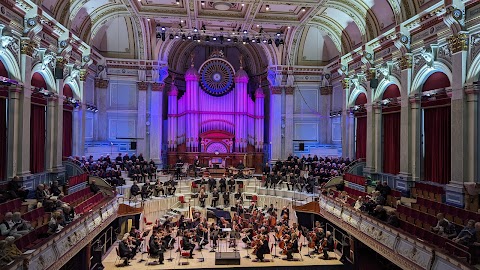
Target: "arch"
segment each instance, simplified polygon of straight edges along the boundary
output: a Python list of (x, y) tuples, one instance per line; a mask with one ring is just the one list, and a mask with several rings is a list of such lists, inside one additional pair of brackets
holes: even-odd
[(480, 81), (480, 54), (478, 54), (472, 61), (468, 70), (466, 78), (466, 83), (468, 83), (470, 84), (477, 81)]
[(422, 92), (438, 89), (449, 87), (451, 83), (447, 75), (441, 72), (433, 72), (435, 73), (430, 74), (426, 81), (423, 84), (422, 88)]
[(40, 74), (44, 80), (45, 82), (46, 90), (49, 90), (58, 93), (55, 79), (52, 73), (49, 68), (45, 68), (45, 70), (42, 66), (44, 65), (42, 63), (38, 63), (33, 67), (32, 72), (32, 82), (33, 80), (33, 76), (35, 76), (35, 74)]
[(365, 93), (361, 93), (356, 97), (355, 101), (355, 105), (363, 105), (367, 103), (367, 97)]
[[(350, 95), (349, 100), (347, 105), (349, 105), (346, 107), (350, 107), (354, 105), (359, 105), (357, 104), (356, 103), (357, 97), (362, 94), (366, 96), (364, 97), (367, 98), (367, 92), (365, 88), (362, 86), (360, 85), (354, 89)], [(366, 101), (365, 103), (367, 103)], [(368, 99), (367, 100), (368, 102)]]
[(396, 85), (401, 94), (401, 86), (400, 82), (395, 76), (391, 75), (390, 74), (390, 79), (388, 80), (384, 78), (381, 80), (374, 95), (374, 99), (372, 100), (376, 101), (384, 99), (383, 97), (384, 93), (387, 89), (389, 87), (392, 85)]
[(401, 94), (399, 88), (396, 84), (390, 84), (385, 90), (383, 94), (382, 99), (395, 98), (400, 96)]
[[(80, 90), (80, 88), (77, 81), (76, 80), (72, 80), (71, 77), (67, 77), (65, 81), (65, 83), (64, 87), (68, 85), (71, 90), (72, 94), (73, 94), (73, 98), (82, 102), (82, 94)], [(66, 97), (65, 93), (64, 94)]]
[(410, 90), (409, 94), (416, 93), (420, 92), (426, 79), (432, 74), (436, 72), (441, 72), (445, 74), (448, 78), (451, 83), (452, 79), (452, 73), (451, 71), (445, 64), (435, 61), (431, 68), (427, 65), (425, 65), (419, 70), (412, 83), (412, 86)]
[(14, 55), (8, 50), (2, 50), (0, 53), (0, 61), (4, 66), (8, 74), (9, 75), (5, 77), (19, 81), (21, 81), (21, 74), (19, 66)]
[(2, 61), (0, 61), (0, 76), (7, 77), (8, 79), (9, 75), (8, 72)]
[(45, 80), (41, 74), (39, 73), (34, 73), (31, 80), (31, 85), (34, 87), (42, 88), (47, 90), (48, 88), (48, 87)]

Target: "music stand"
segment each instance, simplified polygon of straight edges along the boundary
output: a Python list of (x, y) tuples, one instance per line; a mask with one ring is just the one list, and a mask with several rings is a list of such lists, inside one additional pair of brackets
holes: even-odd
[[(170, 250), (170, 256), (167, 260), (171, 262), (175, 259), (172, 257), (172, 250), (174, 249), (173, 246)], [(170, 247), (171, 243), (174, 239), (174, 237), (172, 237), (167, 246), (168, 247)]]

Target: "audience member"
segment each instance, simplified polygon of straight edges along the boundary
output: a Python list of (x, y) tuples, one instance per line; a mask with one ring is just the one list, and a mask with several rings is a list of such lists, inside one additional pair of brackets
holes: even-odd
[(31, 224), (27, 221), (23, 219), (22, 220), (21, 213), (19, 212), (14, 212), (12, 216), (12, 219), (14, 223), (17, 227), (17, 233), (23, 235), (24, 235), (33, 230), (33, 228)]
[(10, 198), (12, 199), (21, 198), (24, 202), (28, 196), (29, 192), (29, 190), (27, 190), (25, 186), (23, 186), (18, 176), (14, 176), (10, 182), (8, 184), (8, 191), (10, 194)]
[(475, 242), (476, 238), (476, 234), (475, 221), (473, 220), (469, 220), (467, 224), (460, 232), (456, 237), (452, 239), (454, 242), (462, 244), (467, 246), (471, 245)]
[(29, 232), (19, 231), (18, 232), (18, 228), (22, 225), (13, 221), (13, 216), (12, 212), (7, 212), (4, 217), (4, 221), (0, 224), (0, 232), (2, 236), (12, 236), (16, 238), (20, 238), (22, 236)]
[(58, 196), (63, 193), (60, 189), (59, 184), (58, 186), (58, 181), (53, 181), (53, 182), (50, 188), (50, 193), (54, 196)]
[(443, 213), (439, 213), (436, 215), (437, 219), (437, 225), (431, 229), (434, 232), (440, 235), (441, 236), (449, 238), (456, 236), (455, 225), (445, 218)]
[(5, 238), (6, 243), (4, 249), (5, 254), (10, 258), (13, 260), (14, 260), (22, 256), (23, 255), (22, 253), (17, 247), (14, 242), (15, 242), (15, 237), (11, 236), (9, 236)]
[(100, 190), (100, 189), (96, 184), (96, 180), (92, 179), (89, 186), (90, 186), (91, 193), (92, 191), (95, 194), (99, 192)]

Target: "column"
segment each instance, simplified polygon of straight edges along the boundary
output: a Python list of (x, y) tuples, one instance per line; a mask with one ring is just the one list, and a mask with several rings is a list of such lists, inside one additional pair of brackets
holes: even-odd
[(468, 124), (466, 95), (464, 89), (464, 85), (467, 71), (466, 67), (468, 47), (468, 35), (465, 33), (459, 33), (458, 35), (448, 38), (449, 46), (452, 53), (452, 64), (451, 99), (451, 181), (446, 187), (446, 203), (460, 207), (464, 207), (463, 190), (463, 182), (473, 181), (475, 179), (468, 179), (468, 149), (475, 145), (468, 145), (468, 135), (470, 131)]
[[(382, 135), (382, 110), (381, 106), (376, 105), (375, 104), (373, 108), (374, 114), (374, 121), (375, 121), (373, 134), (374, 132), (374, 144), (372, 145), (374, 153), (374, 164), (375, 172), (379, 173), (382, 172), (383, 168), (382, 163), (383, 165), (382, 145), (383, 147), (382, 140), (383, 136)], [(367, 146), (368, 148), (368, 143)]]
[(342, 100), (344, 100), (342, 108), (343, 112), (341, 117), (342, 125), (342, 157), (348, 157), (352, 160), (354, 160), (356, 155), (355, 154), (355, 120), (354, 116), (350, 112), (350, 110), (348, 102), (348, 98), (350, 95), (349, 82), (349, 78), (344, 78), (341, 82), (343, 93)]
[(108, 113), (107, 115), (108, 107), (108, 95), (107, 97), (108, 91), (109, 81), (98, 78), (95, 79), (95, 103), (99, 111), (95, 114), (96, 118), (94, 122), (96, 126), (94, 134), (95, 140), (101, 141), (105, 141), (109, 140), (108, 132), (108, 128), (97, 128), (100, 127), (108, 127)]
[(411, 163), (411, 171), (410, 169), (411, 176), (412, 181), (419, 181), (421, 178), (422, 156), (421, 158), (422, 153), (421, 148), (422, 148), (421, 133), (421, 113), (422, 115), (421, 100), (414, 98), (410, 99), (411, 108), (410, 112), (411, 116), (410, 121), (410, 127), (409, 131), (410, 141), (409, 148), (410, 146), (410, 151), (409, 151)]
[(62, 163), (63, 159), (63, 105), (64, 101), (63, 96), (64, 79), (56, 79), (56, 85), (58, 92), (59, 98), (56, 99), (54, 108), (55, 112), (55, 119), (54, 128), (53, 132), (55, 137), (55, 147), (53, 155), (53, 161), (52, 172), (56, 173), (63, 172), (64, 168)]
[[(150, 128), (149, 132), (150, 136), (149, 144), (150, 158), (154, 160), (156, 164), (162, 164), (162, 144), (163, 132), (162, 128), (163, 124), (162, 114), (163, 102), (163, 91), (165, 84), (163, 83), (153, 83), (151, 86), (150, 111)], [(169, 108), (174, 104), (169, 104)], [(169, 132), (169, 141), (171, 136)], [(168, 125), (169, 130), (172, 128)], [(170, 122), (170, 116), (169, 118), (169, 124)], [(176, 105), (176, 99), (175, 102)]]
[[(467, 97), (467, 124), (468, 128), (467, 139), (467, 145), (470, 146), (465, 149), (466, 155), (466, 166), (467, 170), (465, 174), (465, 182), (479, 182), (478, 177), (478, 171), (479, 153), (478, 148), (479, 150), (478, 129), (479, 114), (478, 107), (478, 96), (480, 92), (480, 88), (478, 84), (474, 85), (469, 85), (465, 87), (465, 93)], [(469, 196), (465, 193), (465, 209), (475, 211), (478, 209), (478, 205), (474, 203), (472, 204)]]
[(177, 145), (177, 122), (178, 114), (177, 116), (178, 110), (178, 104), (177, 99), (178, 91), (175, 85), (172, 82), (171, 88), (168, 94), (168, 145), (169, 151), (176, 151)]
[(265, 96), (261, 87), (260, 87), (256, 90), (255, 95), (255, 109), (256, 107), (255, 114), (255, 141), (256, 151), (259, 152), (263, 152), (264, 134), (264, 100)]
[(18, 127), (18, 133), (12, 135), (18, 137), (18, 148), (15, 150), (18, 152), (17, 161), (17, 169), (15, 174), (20, 177), (25, 177), (30, 175), (30, 134), (31, 136), (30, 127), (31, 103), (31, 80), (32, 76), (31, 72), (32, 68), (32, 55), (36, 45), (35, 43), (27, 38), (21, 40), (21, 55), (20, 59), (21, 65), (21, 78), (24, 83), (22, 91), (19, 96), (19, 102)]
[(366, 106), (367, 116), (367, 129), (366, 152), (366, 167), (364, 168), (364, 172), (368, 174), (374, 173), (375, 171), (375, 134), (375, 114), (372, 103), (371, 105), (370, 103), (370, 99), (369, 102)]
[(283, 128), (282, 127), (282, 109), (281, 105), (282, 99), (282, 87), (276, 86), (270, 86), (271, 95), (270, 98), (270, 142), (271, 160), (278, 160), (282, 158), (282, 144), (281, 146)]
[(54, 160), (54, 154), (56, 146), (55, 130), (57, 127), (55, 120), (56, 100), (60, 97), (49, 97), (47, 100), (46, 124), (46, 133), (45, 156), (46, 154), (45, 161), (46, 165), (45, 167), (47, 172), (52, 172)]
[(17, 149), (21, 149), (22, 139), (22, 134), (20, 130), (22, 122), (22, 116), (23, 112), (21, 109), (21, 98), (22, 86), (9, 86), (8, 113), (8, 142), (7, 149), (8, 147), (7, 155), (8, 153), (7, 164), (7, 178), (11, 178), (17, 174), (21, 160), (20, 159), (22, 153)]
[(146, 125), (147, 95), (147, 91), (150, 83), (144, 82), (137, 82), (138, 97), (137, 102), (137, 125), (136, 130), (137, 138), (141, 138), (137, 142), (137, 147), (136, 152), (138, 156), (140, 153), (144, 154), (146, 147)]
[(294, 126), (294, 100), (293, 101), (294, 96), (294, 92), (295, 88), (293, 87), (285, 87), (285, 139), (285, 143), (283, 157), (284, 158), (288, 157), (289, 154), (293, 154)]
[(84, 89), (87, 72), (84, 68), (80, 72), (80, 84), (79, 82), (80, 98), (79, 96), (81, 102), (79, 107), (75, 108), (73, 112), (73, 128), (72, 132), (73, 132), (72, 136), (73, 144), (73, 155), (78, 156), (83, 156), (85, 151), (84, 147), (85, 143), (85, 127), (86, 109), (86, 105), (84, 102)]

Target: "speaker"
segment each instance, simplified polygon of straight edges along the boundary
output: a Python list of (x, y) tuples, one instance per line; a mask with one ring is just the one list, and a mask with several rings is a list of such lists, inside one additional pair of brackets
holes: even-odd
[(137, 142), (130, 142), (130, 149), (132, 150), (136, 150), (137, 148)]
[(54, 70), (54, 75), (55, 79), (63, 79), (63, 69), (56, 67)]
[(378, 80), (379, 79), (373, 78), (375, 79), (371, 79), (370, 82), (370, 87), (373, 88), (377, 88), (379, 83)]
[(299, 143), (299, 151), (304, 151), (305, 149), (305, 145), (302, 141), (302, 143)]

